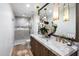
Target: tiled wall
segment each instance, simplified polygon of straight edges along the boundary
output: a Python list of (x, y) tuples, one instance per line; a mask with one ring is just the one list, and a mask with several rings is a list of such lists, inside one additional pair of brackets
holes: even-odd
[(30, 30), (16, 30), (15, 33), (15, 39), (18, 40), (25, 39), (29, 39), (30, 36), (29, 31)]

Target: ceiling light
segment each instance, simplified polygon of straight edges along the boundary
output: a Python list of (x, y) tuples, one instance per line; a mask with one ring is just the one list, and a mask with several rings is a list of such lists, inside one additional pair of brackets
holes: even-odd
[(30, 6), (30, 4), (26, 4), (26, 7), (29, 8)]

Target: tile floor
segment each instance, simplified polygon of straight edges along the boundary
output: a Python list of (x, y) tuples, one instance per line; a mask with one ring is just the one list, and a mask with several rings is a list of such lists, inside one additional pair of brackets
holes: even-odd
[(33, 56), (32, 52), (31, 52), (30, 48), (27, 47), (27, 44), (17, 44), (19, 45), (15, 45), (12, 52), (12, 56)]

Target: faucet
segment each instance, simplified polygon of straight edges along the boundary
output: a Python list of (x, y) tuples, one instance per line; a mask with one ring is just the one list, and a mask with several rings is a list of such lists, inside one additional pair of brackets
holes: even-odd
[(64, 44), (68, 42), (67, 41), (65, 38), (58, 37), (57, 36), (56, 41), (61, 42)]
[(69, 43), (66, 45), (71, 46), (74, 44), (72, 40), (69, 40)]

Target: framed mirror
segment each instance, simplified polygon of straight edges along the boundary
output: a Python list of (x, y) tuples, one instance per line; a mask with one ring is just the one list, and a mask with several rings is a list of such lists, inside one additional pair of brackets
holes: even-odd
[[(55, 35), (64, 37), (68, 38), (75, 39), (76, 35), (76, 4), (74, 3), (64, 3), (66, 4), (62, 3), (58, 3), (57, 8), (58, 6), (58, 16), (59, 18), (55, 20), (54, 20), (53, 16), (54, 12), (56, 14), (54, 10), (54, 6), (56, 8), (55, 3), (49, 3), (48, 5), (41, 9), (39, 14), (40, 16), (40, 21), (41, 21), (45, 19), (43, 18), (47, 18), (44, 20), (46, 20), (48, 21), (51, 26), (52, 24), (52, 22), (57, 25), (57, 28), (55, 33), (53, 34)], [(65, 18), (69, 17), (67, 21), (65, 21), (64, 17), (67, 17)], [(68, 6), (69, 9), (67, 9)], [(63, 14), (66, 13), (65, 15)], [(45, 11), (45, 9), (46, 9), (46, 10)], [(55, 9), (55, 10), (56, 10), (57, 9)], [(65, 12), (65, 10), (66, 10), (66, 11)], [(68, 13), (69, 13), (69, 14), (68, 15)]]

